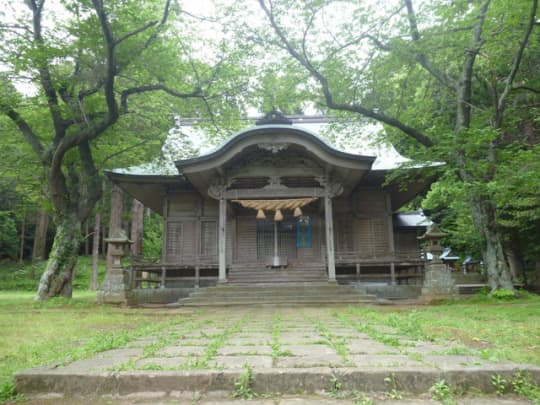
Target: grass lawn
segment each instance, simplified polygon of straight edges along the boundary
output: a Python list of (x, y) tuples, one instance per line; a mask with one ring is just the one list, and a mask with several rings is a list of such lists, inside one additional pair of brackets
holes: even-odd
[(1, 338), (0, 353), (0, 403), (12, 395), (14, 372), (37, 366), (63, 362), (88, 357), (98, 352), (122, 346), (139, 336), (153, 333), (169, 320), (177, 318), (181, 315), (164, 312), (99, 305), (95, 303), (96, 292), (75, 291), (73, 299), (53, 299), (46, 302), (33, 302), (34, 292), (0, 291), (0, 334)]
[(451, 340), (462, 344), (463, 354), (471, 353), (490, 360), (510, 360), (516, 362), (540, 366), (540, 296), (527, 294), (522, 298), (510, 301), (498, 300), (481, 296), (475, 296), (434, 306), (404, 307), (406, 308), (391, 307), (349, 308), (345, 313), (349, 318), (358, 319), (367, 324), (382, 324), (394, 327), (405, 335), (421, 340)]

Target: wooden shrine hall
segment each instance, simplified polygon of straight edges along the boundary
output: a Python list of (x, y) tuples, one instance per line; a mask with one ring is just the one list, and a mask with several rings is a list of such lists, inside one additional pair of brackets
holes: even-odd
[(430, 181), (419, 181), (404, 188), (397, 184), (385, 185), (385, 178), (390, 169), (376, 169), (372, 167), (378, 157), (352, 154), (334, 149), (313, 132), (296, 125), (283, 116), (273, 113), (258, 121), (256, 125), (240, 132), (210, 154), (174, 162), (179, 174), (172, 175), (108, 172), (108, 177), (127, 192), (164, 217), (162, 257), (155, 262), (134, 261), (131, 268), (130, 282), (132, 289), (153, 288), (173, 288), (216, 285), (220, 283), (327, 282), (385, 283), (393, 285), (422, 284), (423, 262), (417, 238), (423, 225), (404, 220), (396, 211), (429, 186)]

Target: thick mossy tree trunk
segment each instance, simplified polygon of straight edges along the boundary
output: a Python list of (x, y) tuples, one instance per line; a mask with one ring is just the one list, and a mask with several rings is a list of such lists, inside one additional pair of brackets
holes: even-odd
[(500, 234), (496, 221), (495, 214), (495, 210), (491, 201), (474, 195), (471, 202), (472, 217), (476, 227), (482, 235), (484, 240), (483, 253), (484, 263), (491, 291), (499, 289), (514, 290), (512, 279), (509, 267), (506, 260)]
[(56, 232), (46, 268), (41, 277), (35, 300), (42, 300), (56, 296), (71, 298), (72, 294), (72, 281), (78, 253), (80, 245), (80, 235), (81, 223), (78, 216), (74, 213), (64, 215), (56, 221)]

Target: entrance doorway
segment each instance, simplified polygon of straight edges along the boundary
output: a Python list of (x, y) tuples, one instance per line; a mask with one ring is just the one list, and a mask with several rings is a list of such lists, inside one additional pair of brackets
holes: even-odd
[(266, 258), (274, 255), (275, 243), (275, 232), (277, 232), (277, 239), (278, 255), (285, 257), (289, 260), (297, 258), (296, 235), (296, 230), (297, 222), (295, 217), (284, 217), (282, 221), (277, 222), (272, 218), (257, 220), (257, 259), (262, 262)]

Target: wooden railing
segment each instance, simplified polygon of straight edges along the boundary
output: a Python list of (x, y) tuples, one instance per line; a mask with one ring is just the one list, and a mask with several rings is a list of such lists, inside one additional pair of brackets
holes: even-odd
[(387, 252), (379, 254), (368, 254), (356, 251), (335, 251), (335, 258), (336, 264), (343, 265), (353, 265), (357, 263), (373, 265), (387, 265), (391, 263), (398, 265), (405, 265), (409, 264), (413, 265), (422, 264), (424, 261), (420, 251), (403, 251)]
[(201, 256), (197, 258), (189, 258), (189, 260), (180, 260), (174, 263), (164, 263), (156, 258), (150, 258), (132, 257), (129, 275), (130, 279), (129, 281), (131, 288), (165, 288), (167, 284), (175, 281), (192, 282), (194, 286), (198, 287), (203, 280), (217, 279), (217, 272), (215, 276), (201, 276), (201, 270), (214, 269), (218, 269), (217, 258)]
[[(335, 251), (335, 257), (336, 267), (341, 268), (353, 267), (356, 272), (338, 272), (337, 277), (340, 279), (354, 279), (358, 281), (383, 281), (388, 282), (393, 285), (400, 283), (416, 283), (418, 279), (423, 278), (423, 274), (424, 260), (421, 255), (421, 251), (403, 251), (389, 252), (377, 255), (368, 255), (361, 252), (343, 251)], [(373, 267), (381, 268), (374, 272)], [(363, 271), (366, 267), (370, 268), (369, 271)]]

